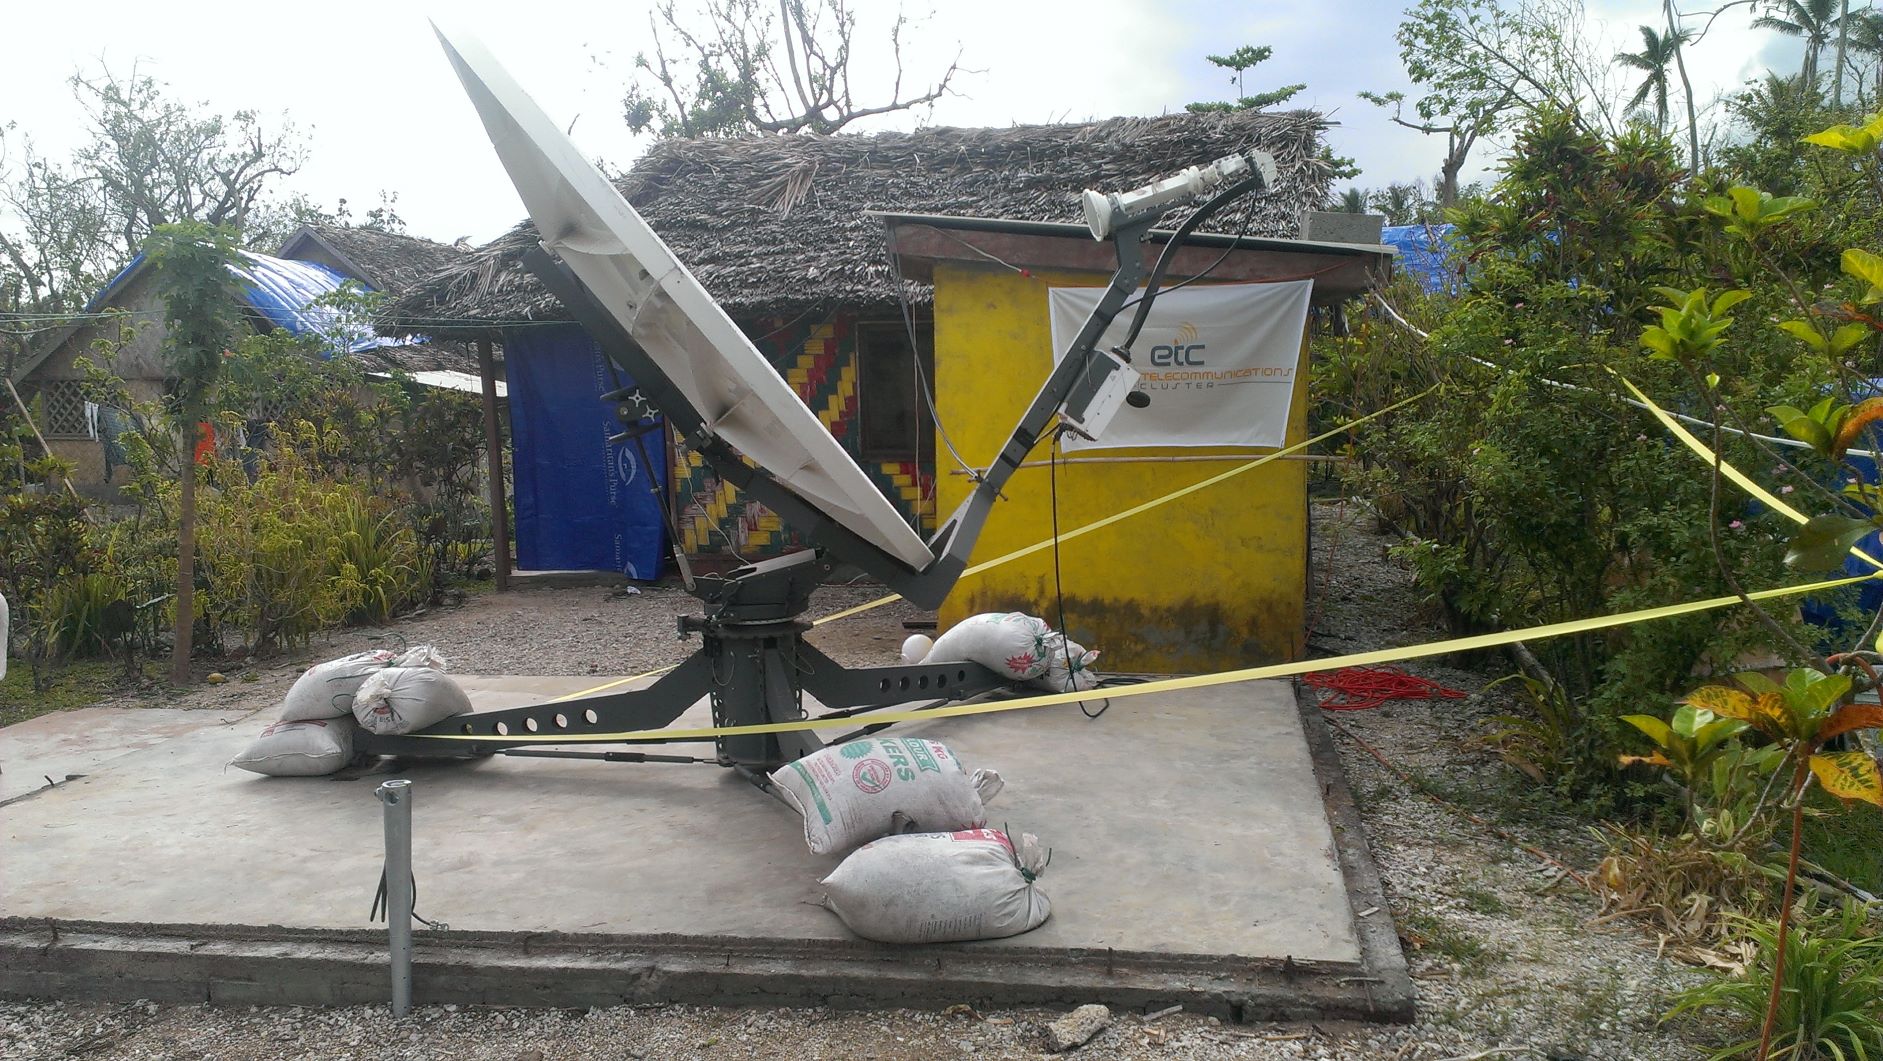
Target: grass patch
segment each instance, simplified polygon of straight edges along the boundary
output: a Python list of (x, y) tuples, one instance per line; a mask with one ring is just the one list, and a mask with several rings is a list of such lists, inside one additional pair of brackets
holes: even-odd
[[(1807, 816), (1804, 825), (1803, 850), (1806, 858), (1854, 885), (1874, 894), (1883, 893), (1883, 838), (1883, 814), (1870, 807), (1859, 804), (1846, 809), (1836, 806), (1836, 801), (1815, 788), (1807, 804), (1826, 813)], [(1790, 829), (1784, 828), (1777, 841), (1782, 845), (1787, 842)]]
[(1503, 956), (1479, 940), (1434, 914), (1422, 911), (1412, 911), (1400, 921), (1400, 934), (1407, 944), (1420, 952), (1443, 958), (1456, 964), (1466, 971), (1477, 971)]
[(468, 597), (496, 593), (496, 583), (494, 578), (481, 579), (465, 577), (452, 577), (448, 584), (449, 588), (457, 590), (463, 593)]
[(10, 660), (7, 674), (0, 682), (0, 727), (9, 726), (48, 713), (85, 707), (122, 687), (123, 668), (120, 663), (108, 659), (71, 661), (54, 672), (46, 690), (34, 693), (31, 668), (19, 660)]
[(1512, 910), (1508, 902), (1494, 892), (1474, 886), (1468, 886), (1459, 891), (1459, 898), (1466, 909), (1481, 915), (1506, 915)]

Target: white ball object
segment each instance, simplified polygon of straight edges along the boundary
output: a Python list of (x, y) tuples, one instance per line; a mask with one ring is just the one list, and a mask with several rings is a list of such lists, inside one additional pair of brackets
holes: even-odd
[(901, 657), (904, 663), (912, 665), (921, 663), (926, 657), (933, 645), (933, 639), (925, 635), (915, 634), (907, 638), (903, 643), (901, 649)]

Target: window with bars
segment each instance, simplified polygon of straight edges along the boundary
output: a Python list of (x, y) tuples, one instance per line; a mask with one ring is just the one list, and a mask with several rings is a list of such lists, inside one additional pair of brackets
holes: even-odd
[(95, 427), (87, 413), (81, 381), (68, 379), (41, 380), (24, 396), (41, 432), (48, 439), (87, 439), (96, 437)]

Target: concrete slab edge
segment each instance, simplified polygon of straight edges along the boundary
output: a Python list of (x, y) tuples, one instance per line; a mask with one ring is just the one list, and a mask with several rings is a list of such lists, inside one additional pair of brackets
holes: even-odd
[(1353, 798), (1339, 754), (1313, 691), (1298, 681), (1294, 683), (1296, 703), (1347, 888), (1363, 971), (1354, 984), (1365, 988), (1376, 1021), (1410, 1022), (1415, 1019), (1416, 992), (1378, 869), (1371, 856), (1358, 806)]
[[(1410, 1021), (1415, 992), (1343, 768), (1312, 694), (1297, 686), (1296, 703), (1347, 887), (1362, 958), (1359, 963), (1007, 946), (949, 945), (901, 949), (854, 941), (538, 933), (418, 932), (414, 1000), (424, 1004), (578, 1007), (655, 1003), (938, 1007), (962, 1002), (996, 1006), (1057, 1006), (1099, 1002), (1125, 1009), (1152, 1010), (1181, 1002), (1188, 1010), (1238, 1021), (1313, 1019)], [(343, 1005), (384, 1003), (389, 993), (383, 932), (220, 925), (162, 925), (0, 918), (0, 997), (236, 1004)]]
[[(941, 1007), (961, 1002), (992, 1006), (1055, 1006), (1097, 1001), (1127, 1009), (1150, 1010), (1174, 1004), (1229, 1020), (1329, 1019), (1394, 1020), (1376, 1006), (1377, 986), (1356, 966), (1179, 956), (963, 946), (900, 948), (836, 941), (735, 941), (682, 937), (624, 937), (472, 933), (420, 932), (415, 938), (415, 1002), (572, 1008), (664, 1002), (707, 1004)], [(0, 997), (228, 1004), (352, 1005), (382, 1003), (388, 996), (386, 945), (380, 933), (174, 925), (158, 926), (10, 919), (0, 923)]]

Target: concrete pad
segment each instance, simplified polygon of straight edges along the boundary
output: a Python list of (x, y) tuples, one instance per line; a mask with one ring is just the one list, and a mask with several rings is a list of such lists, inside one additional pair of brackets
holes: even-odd
[[(584, 941), (613, 950), (687, 942), (680, 952), (645, 959), (667, 969), (722, 951), (777, 964), (759, 996), (774, 1001), (793, 979), (814, 998), (837, 992), (909, 1002), (945, 960), (996, 999), (1072, 988), (1113, 998), (1202, 999), (1271, 999), (1249, 978), (1265, 970), (1293, 980), (1316, 968), (1328, 975), (1247, 1013), (1389, 1014), (1399, 1002), (1372, 987), (1378, 935), (1356, 925), (1357, 904), (1343, 875), (1354, 855), (1337, 841), (1319, 797), (1323, 787), (1290, 685), (1248, 683), (1122, 700), (1096, 720), (1069, 706), (905, 725), (900, 732), (946, 740), (966, 764), (999, 768), (1008, 784), (989, 809), (991, 823), (1038, 834), (1055, 852), (1042, 884), (1055, 903), (1052, 920), (1023, 937), (951, 947), (891, 948), (857, 942), (818, 902), (818, 879), (841, 861), (808, 853), (796, 815), (717, 767), (511, 758), (405, 764), (397, 775), (412, 778), (419, 912), (452, 928), (427, 940), (479, 940), (478, 961), (494, 960), (493, 944), (550, 935), (587, 963)], [(191, 730), (59, 787), (0, 808), (0, 844), (8, 853), (0, 915), (16, 932), (46, 920), (64, 924), (68, 946), (107, 955), (149, 925), (222, 940), (265, 926), (274, 961), (284, 938), (372, 948), (366, 916), (381, 867), (380, 807), (370, 792), (388, 773), (269, 779), (222, 767), (257, 726)], [(480, 710), (517, 706), (603, 685), (607, 678), (459, 678)], [(1329, 1000), (1340, 978), (1362, 982), (1361, 999)], [(676, 725), (710, 724), (702, 703)], [(861, 954), (866, 966), (847, 980), (838, 967)], [(707, 745), (670, 745), (663, 752), (711, 754)], [(320, 990), (304, 984), (308, 1002), (329, 1000)], [(518, 974), (488, 975), (499, 988)]]
[(80, 774), (84, 775), (117, 758), (196, 730), (228, 727), (263, 708), (258, 707), (241, 711), (151, 708), (87, 708), (51, 713), (0, 729), (0, 803)]

